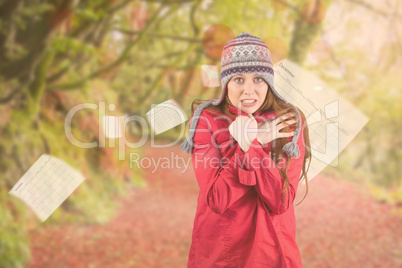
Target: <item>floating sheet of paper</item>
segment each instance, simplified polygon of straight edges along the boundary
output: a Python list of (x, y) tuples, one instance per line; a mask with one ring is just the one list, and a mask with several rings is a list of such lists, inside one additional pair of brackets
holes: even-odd
[(28, 170), (8, 193), (20, 199), (32, 208), (32, 209), (43, 223), (61, 204), (85, 179), (80, 173), (61, 160), (55, 157), (49, 155), (43, 154)]
[(152, 128), (157, 135), (170, 129), (186, 121), (187, 118), (181, 108), (174, 100), (171, 99), (157, 105), (151, 105), (154, 107), (146, 113), (147, 118), (150, 123)]
[(275, 77), (275, 88), (280, 95), (303, 111), (306, 117), (309, 129), (310, 142), (312, 158), (308, 173), (309, 181), (328, 165), (337, 166), (339, 153), (347, 146), (369, 120), (363, 113), (346, 100), (341, 97), (338, 93), (314, 75), (291, 61), (286, 59), (274, 67)]
[(202, 77), (203, 85), (206, 87), (216, 87), (220, 86), (220, 83), (219, 74), (217, 70), (217, 67), (213, 65), (201, 65), (202, 73)]
[(123, 133), (123, 129), (124, 121), (125, 116), (103, 116), (102, 119), (102, 128), (104, 133), (107, 138), (118, 138), (122, 137)]

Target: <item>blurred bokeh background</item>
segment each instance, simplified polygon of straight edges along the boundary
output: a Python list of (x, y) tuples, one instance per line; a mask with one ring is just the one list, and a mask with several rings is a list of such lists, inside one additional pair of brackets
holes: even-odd
[[(80, 148), (71, 144), (65, 133), (65, 120), (69, 111), (78, 104), (103, 102), (117, 106), (114, 111), (105, 111), (109, 115), (138, 115), (144, 117), (151, 106), (173, 98), (190, 117), (192, 100), (220, 97), (221, 88), (203, 85), (201, 65), (215, 65), (220, 71), (220, 54), (227, 41), (245, 31), (264, 39), (271, 51), (274, 63), (287, 58), (313, 73), (370, 118), (369, 122), (341, 154), (336, 168), (329, 166), (310, 183), (308, 196), (296, 210), (298, 223), (297, 236), (304, 267), (401, 267), (402, 263), (402, 150), (402, 85), (402, 3), (397, 0), (330, 0), (324, 1), (244, 0), (0, 0), (0, 267), (186, 267), (198, 189), (191, 165), (185, 172), (172, 168), (158, 171), (129, 165), (129, 153), (155, 157), (168, 157), (171, 151), (185, 158), (178, 148), (153, 149), (149, 142), (138, 148), (126, 148), (126, 160), (118, 160), (118, 148), (108, 138), (105, 147)], [(59, 158), (78, 170), (87, 178), (74, 192), (45, 222), (41, 223), (27, 205), (7, 193), (41, 154), (49, 154)], [(82, 142), (98, 141), (100, 137), (98, 110), (86, 109), (75, 114), (71, 126), (73, 135)], [(130, 124), (124, 136), (134, 144), (143, 135), (150, 136), (152, 132), (138, 124)], [(155, 137), (157, 144), (165, 144), (176, 139), (188, 126), (188, 122)]]

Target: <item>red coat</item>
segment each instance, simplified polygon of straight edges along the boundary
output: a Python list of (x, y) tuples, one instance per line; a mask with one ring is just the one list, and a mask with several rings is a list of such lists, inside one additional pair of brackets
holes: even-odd
[[(192, 161), (198, 184), (200, 188), (192, 235), (192, 242), (189, 253), (188, 268), (231, 267), (248, 268), (273, 267), (277, 268), (282, 267), (294, 268), (302, 266), (299, 250), (295, 240), (295, 226), (294, 201), (303, 165), (305, 150), (303, 132), (303, 126), (297, 142), (301, 156), (297, 159), (292, 157), (288, 172), (289, 184), (284, 201), (284, 206), (281, 205), (282, 192), (284, 181), (270, 155), (271, 142), (265, 145), (261, 145), (256, 138), (247, 152), (243, 153), (238, 144), (229, 133), (228, 127), (237, 116), (215, 115), (205, 108), (200, 116), (194, 138), (194, 149), (192, 153)], [(257, 112), (254, 116), (258, 122), (268, 119), (276, 118), (276, 113), (271, 111), (263, 114)], [(230, 110), (237, 115), (247, 115), (237, 108), (230, 106)]]

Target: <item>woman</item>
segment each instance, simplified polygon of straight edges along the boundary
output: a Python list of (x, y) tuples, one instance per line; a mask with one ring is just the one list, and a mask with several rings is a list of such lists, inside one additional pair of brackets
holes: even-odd
[[(221, 82), (223, 91), (220, 98), (204, 102), (197, 101), (193, 102), (193, 114), (190, 126), (190, 134), (181, 147), (184, 151), (192, 153), (192, 161), (198, 184), (200, 189), (188, 262), (188, 267), (247, 267), (302, 267), (301, 257), (295, 239), (295, 219), (293, 202), (296, 194), (299, 181), (303, 176), (307, 182), (305, 166), (306, 160), (312, 156), (305, 148), (310, 146), (306, 121), (302, 112), (279, 95), (274, 88), (274, 75), (269, 49), (261, 39), (248, 33), (244, 32), (226, 44), (223, 50), (221, 62)], [(199, 104), (195, 112), (194, 104)]]

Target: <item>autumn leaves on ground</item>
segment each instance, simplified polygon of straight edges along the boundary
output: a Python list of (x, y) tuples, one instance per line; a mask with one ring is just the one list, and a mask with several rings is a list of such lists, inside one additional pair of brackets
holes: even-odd
[[(121, 200), (121, 205), (116, 217), (106, 225), (85, 226), (77, 224), (60, 227), (55, 226), (35, 229), (30, 232), (32, 258), (29, 268), (55, 267), (59, 268), (68, 267), (160, 267), (175, 268), (186, 267), (189, 248), (191, 243), (191, 236), (198, 195), (198, 186), (191, 166), (184, 172), (183, 164), (174, 169), (158, 169), (154, 174), (152, 166), (146, 170), (145, 177), (147, 187), (133, 191), (130, 195)], [(402, 216), (395, 213), (396, 208), (390, 205), (376, 202), (362, 186), (322, 176), (318, 176), (309, 183), (309, 192), (305, 200), (295, 209), (297, 221), (297, 241), (301, 252), (304, 268), (316, 267), (402, 267)], [(165, 149), (155, 149), (148, 146), (143, 156), (154, 157), (171, 157), (172, 151)], [(305, 194), (305, 186), (300, 184), (296, 201), (296, 205)], [(189, 155), (182, 153), (178, 147), (173, 147), (173, 153), (188, 159)]]

